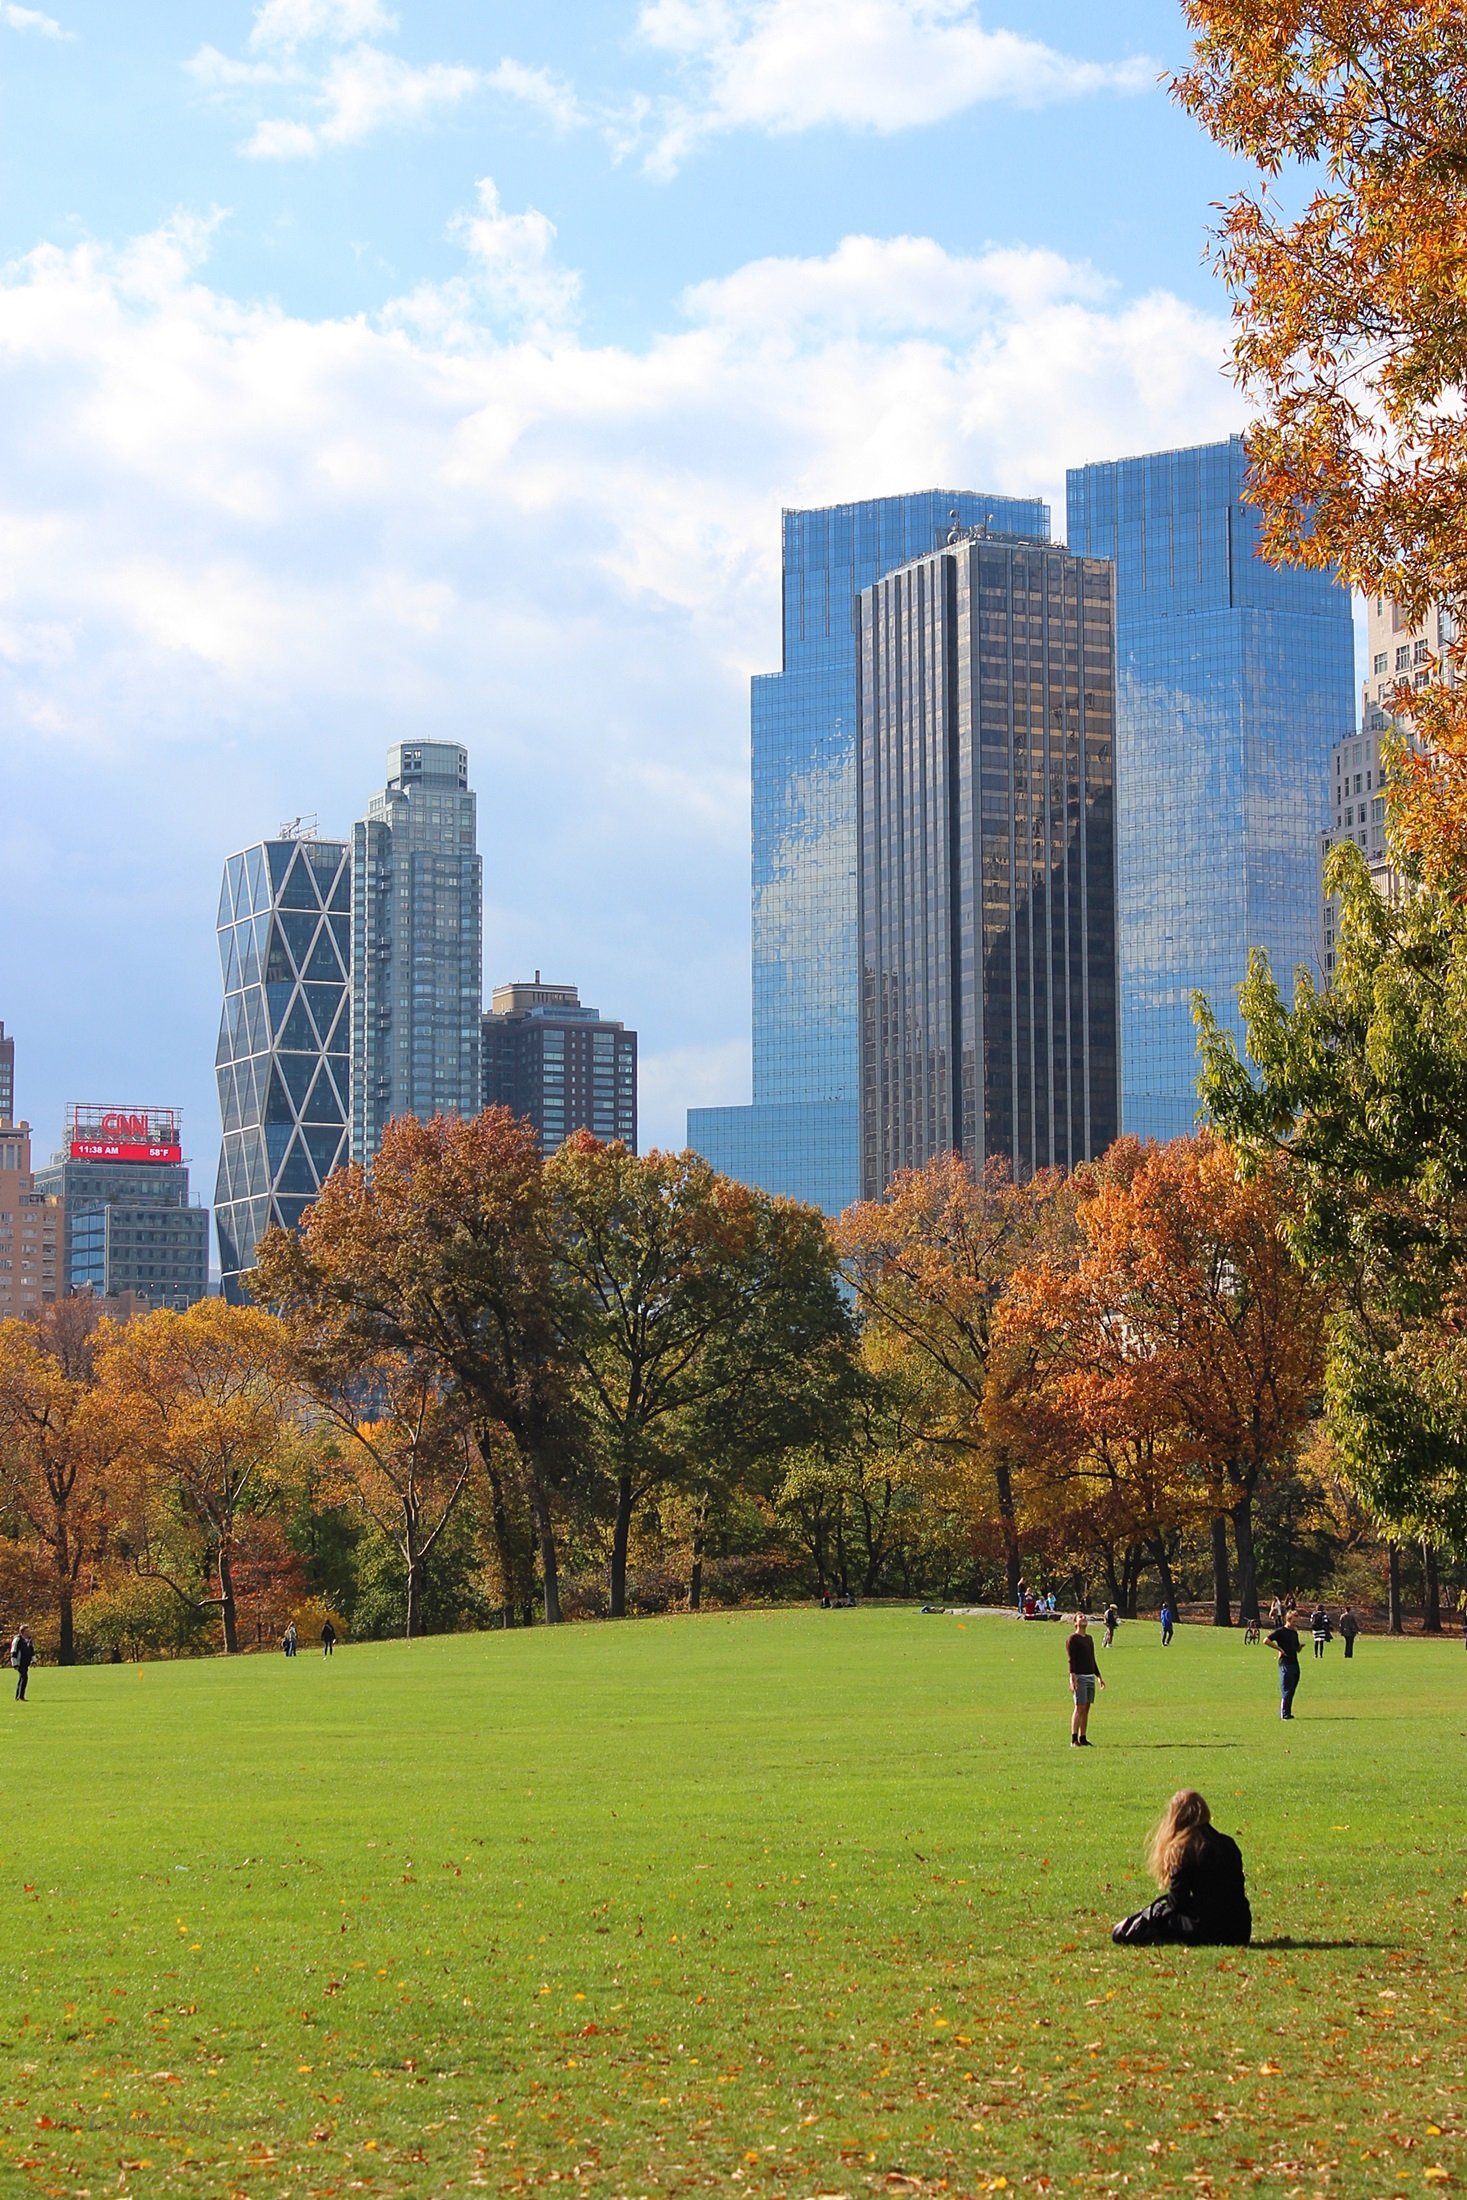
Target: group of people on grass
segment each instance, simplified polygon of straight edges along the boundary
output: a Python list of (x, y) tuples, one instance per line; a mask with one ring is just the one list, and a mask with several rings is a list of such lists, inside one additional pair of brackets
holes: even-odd
[[(1072, 1701), (1071, 1746), (1089, 1747), (1087, 1730), (1089, 1713), (1099, 1688), (1104, 1687), (1087, 1613), (1077, 1613), (1066, 1645)], [(1270, 1612), (1271, 1631), (1263, 1640), (1276, 1651), (1280, 1691), (1280, 1718), (1291, 1721), (1301, 1672), (1301, 1639), (1296, 1608), (1276, 1598)], [(1307, 1620), (1316, 1658), (1321, 1658), (1334, 1630), (1323, 1607), (1318, 1605)], [(1352, 1657), (1360, 1626), (1349, 1605), (1344, 1606), (1336, 1623), (1344, 1643), (1346, 1657)], [(1106, 1607), (1103, 1622), (1105, 1649), (1110, 1650), (1121, 1618), (1114, 1602)], [(1171, 1644), (1176, 1616), (1169, 1602), (1160, 1609), (1162, 1647)], [(1259, 1640), (1257, 1623), (1250, 1625), (1247, 1640)]]

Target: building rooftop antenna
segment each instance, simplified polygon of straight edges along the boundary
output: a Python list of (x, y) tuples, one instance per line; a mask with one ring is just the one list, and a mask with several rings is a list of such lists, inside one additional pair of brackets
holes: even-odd
[(309, 813), (284, 822), (280, 826), (277, 837), (283, 841), (304, 840), (315, 840), (318, 832), (318, 813)]

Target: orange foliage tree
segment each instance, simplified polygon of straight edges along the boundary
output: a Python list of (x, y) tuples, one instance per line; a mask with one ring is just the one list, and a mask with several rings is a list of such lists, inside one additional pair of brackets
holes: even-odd
[(66, 1301), (44, 1310), (39, 1321), (0, 1323), (0, 1491), (45, 1558), (43, 1572), (58, 1621), (58, 1662), (69, 1665), (75, 1661), (74, 1609), (78, 1592), (105, 1545), (111, 1501), (111, 1436), (93, 1382), (95, 1349), (115, 1331), (82, 1301)]
[[(1195, 37), (1194, 65), (1174, 82), (1177, 97), (1223, 147), (1257, 167), (1267, 187), (1289, 170), (1313, 183), (1301, 211), (1285, 212), (1289, 194), (1245, 190), (1224, 209), (1217, 261), (1235, 297), (1237, 377), (1260, 414), (1248, 437), (1253, 484), (1270, 556), (1317, 567), (1332, 565), (1367, 594), (1392, 597), (1416, 619), (1435, 601), (1461, 613), (1467, 604), (1467, 10), (1453, 0), (1183, 0)], [(1427, 752), (1400, 763), (1393, 817), (1430, 881), (1461, 880), (1467, 860), (1467, 689), (1437, 682), (1409, 695), (1409, 711)]]
[(918, 1170), (898, 1173), (882, 1200), (858, 1202), (836, 1224), (837, 1239), (863, 1321), (899, 1344), (933, 1375), (934, 1418), (927, 1439), (958, 1446), (990, 1473), (1002, 1532), (1009, 1594), (1016, 1597), (1021, 1568), (1015, 1472), (1017, 1457), (990, 1424), (985, 1411), (995, 1371), (996, 1318), (1008, 1280), (1018, 1266), (1040, 1254), (1051, 1237), (1063, 1231), (1068, 1204), (1058, 1172), (1048, 1172), (1016, 1185), (1006, 1162), (992, 1159), (976, 1177), (958, 1155), (947, 1153)]
[[(241, 1515), (264, 1494), (272, 1471), (286, 1463), (296, 1437), (295, 1392), (281, 1327), (271, 1314), (210, 1298), (179, 1312), (156, 1310), (112, 1332), (97, 1358), (99, 1400), (130, 1481), (128, 1544), (137, 1570), (166, 1582), (188, 1606), (218, 1606), (225, 1652), (240, 1648), (233, 1561)], [(212, 1594), (201, 1589), (198, 1574), (206, 1568), (214, 1581)]]
[(1110, 1164), (1081, 1179), (1078, 1256), (1071, 1262), (1037, 1262), (1015, 1277), (1001, 1323), (1003, 1341), (1029, 1372), (1014, 1384), (1008, 1406), (1048, 1455), (1078, 1460), (1110, 1482), (1153, 1551), (1163, 1528), (1204, 1514), (1211, 1524), (1216, 1625), (1232, 1623), (1227, 1525), (1233, 1529), (1240, 1606), (1246, 1616), (1258, 1608), (1252, 1508), (1262, 1479), (1289, 1461), (1321, 1399), (1327, 1300), (1319, 1280), (1295, 1260), (1287, 1239), (1288, 1201), (1282, 1164), (1262, 1162), (1245, 1175), (1231, 1149), (1213, 1133), (1133, 1151), (1131, 1167)]
[(506, 1431), (523, 1473), (538, 1543), (545, 1620), (561, 1619), (555, 1509), (557, 1494), (577, 1468), (581, 1452), (569, 1367), (556, 1326), (553, 1256), (544, 1168), (535, 1131), (506, 1108), (496, 1106), (471, 1119), (401, 1117), (388, 1126), (369, 1174), (357, 1165), (335, 1172), (307, 1213), (299, 1238), (277, 1229), (266, 1234), (251, 1281), (257, 1299), (278, 1309), (298, 1345), (370, 1364), (395, 1353), (432, 1364), (447, 1396), (461, 1401), (484, 1459), (508, 1623), (516, 1616), (513, 1591), (519, 1572), (508, 1488), (495, 1462), (496, 1437)]

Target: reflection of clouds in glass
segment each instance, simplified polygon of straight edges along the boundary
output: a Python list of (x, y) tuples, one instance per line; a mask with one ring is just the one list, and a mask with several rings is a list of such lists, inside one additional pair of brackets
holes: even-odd
[(1195, 1118), (1197, 1061), (1191, 993), (1204, 991), (1222, 1023), (1240, 1032), (1236, 997), (1252, 947), (1263, 947), (1286, 987), (1296, 966), (1315, 961), (1320, 835), (1326, 822), (1329, 752), (1353, 720), (1353, 639), (1349, 599), (1326, 575), (1271, 568), (1256, 556), (1256, 516), (1241, 502), (1243, 450), (1234, 442), (1079, 470), (1070, 477), (1070, 545), (1117, 559), (1119, 686), (1117, 742), (1118, 860), (1125, 1128), (1163, 1138), (1187, 1131)]

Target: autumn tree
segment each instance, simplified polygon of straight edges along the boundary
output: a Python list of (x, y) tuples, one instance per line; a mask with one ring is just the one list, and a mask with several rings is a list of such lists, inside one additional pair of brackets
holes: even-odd
[(1098, 1468), (1155, 1553), (1164, 1530), (1200, 1513), (1211, 1525), (1216, 1624), (1232, 1621), (1227, 1528), (1233, 1529), (1241, 1610), (1258, 1609), (1252, 1513), (1260, 1484), (1288, 1460), (1319, 1403), (1327, 1297), (1318, 1279), (1294, 1259), (1286, 1229), (1288, 1202), (1282, 1170), (1262, 1166), (1246, 1172), (1221, 1138), (1206, 1134), (1134, 1151), (1136, 1166), (1089, 1176), (1076, 1213), (1081, 1249), (1071, 1264), (1035, 1263), (1014, 1279), (1000, 1325), (1003, 1343), (1033, 1356), (1032, 1410), (1057, 1422), (1056, 1443), (1071, 1443), (1093, 1473)]
[(0, 1496), (45, 1554), (47, 1580), (58, 1623), (58, 1661), (68, 1665), (75, 1661), (74, 1607), (88, 1568), (97, 1561), (105, 1544), (112, 1494), (109, 1473), (113, 1445), (94, 1383), (94, 1353), (113, 1331), (87, 1302), (73, 1299), (45, 1309), (38, 1321), (0, 1323)]
[[(1260, 187), (1240, 192), (1224, 210), (1216, 256), (1234, 297), (1236, 377), (1258, 413), (1248, 438), (1253, 496), (1262, 509), (1264, 550), (1277, 560), (1338, 569), (1348, 583), (1401, 604), (1414, 622), (1437, 602), (1463, 618), (1467, 593), (1467, 13), (1452, 0), (1183, 0), (1196, 39), (1193, 66), (1175, 81), (1176, 95), (1222, 147), (1259, 171)], [(1422, 740), (1422, 754), (1400, 758), (1394, 777), (1393, 822), (1429, 881), (1459, 884), (1467, 857), (1467, 686), (1450, 686), (1440, 665), (1433, 685), (1400, 698)]]
[(298, 1346), (329, 1346), (369, 1364), (396, 1353), (436, 1369), (446, 1401), (468, 1418), (484, 1460), (509, 1623), (516, 1616), (512, 1590), (517, 1568), (510, 1486), (496, 1461), (496, 1438), (502, 1428), (515, 1452), (533, 1516), (546, 1621), (561, 1619), (555, 1510), (558, 1493), (579, 1468), (581, 1449), (571, 1374), (556, 1322), (555, 1274), (544, 1167), (534, 1129), (501, 1106), (471, 1119), (402, 1117), (388, 1126), (369, 1173), (357, 1165), (335, 1172), (306, 1216), (299, 1236), (272, 1230), (262, 1242), (251, 1281), (256, 1299), (279, 1310)]
[(404, 1596), (404, 1636), (411, 1641), (417, 1633), (424, 1570), (468, 1487), (477, 1454), (462, 1395), (448, 1393), (438, 1363), (422, 1354), (380, 1353), (373, 1361), (345, 1366), (312, 1360), (301, 1371), (310, 1396), (334, 1432), (333, 1457), (337, 1485), (401, 1559)]
[[(275, 1318), (259, 1308), (240, 1308), (210, 1297), (180, 1312), (161, 1309), (134, 1319), (110, 1335), (97, 1357), (98, 1399), (130, 1477), (129, 1548), (137, 1571), (164, 1580), (187, 1606), (218, 1607), (225, 1653), (240, 1649), (233, 1560), (242, 1514), (265, 1496), (272, 1473), (289, 1457), (295, 1438), (294, 1391), (283, 1335)], [(212, 1592), (199, 1588), (200, 1570), (212, 1577)]]
[(1058, 1172), (1047, 1172), (1017, 1186), (1005, 1161), (991, 1160), (976, 1177), (958, 1155), (950, 1153), (896, 1177), (883, 1200), (858, 1202), (841, 1216), (836, 1235), (864, 1322), (900, 1342), (936, 1377), (930, 1438), (957, 1446), (991, 1474), (1003, 1536), (1009, 1593), (1015, 1596), (1021, 1572), (1014, 1456), (1000, 1439), (995, 1441), (985, 1417), (998, 1310), (1011, 1273), (1043, 1248), (1048, 1233), (1064, 1229), (1065, 1201)]
[(637, 1154), (579, 1132), (558, 1149), (546, 1171), (558, 1282), (558, 1323), (584, 1405), (585, 1426), (611, 1495), (610, 1612), (625, 1616), (629, 1541), (636, 1512), (672, 1483), (707, 1488), (710, 1476), (751, 1443), (776, 1451), (806, 1432), (799, 1417), (823, 1395), (811, 1372), (823, 1366), (837, 1382), (850, 1341), (850, 1325), (838, 1290), (834, 1252), (820, 1214), (739, 1185), (690, 1152)]

